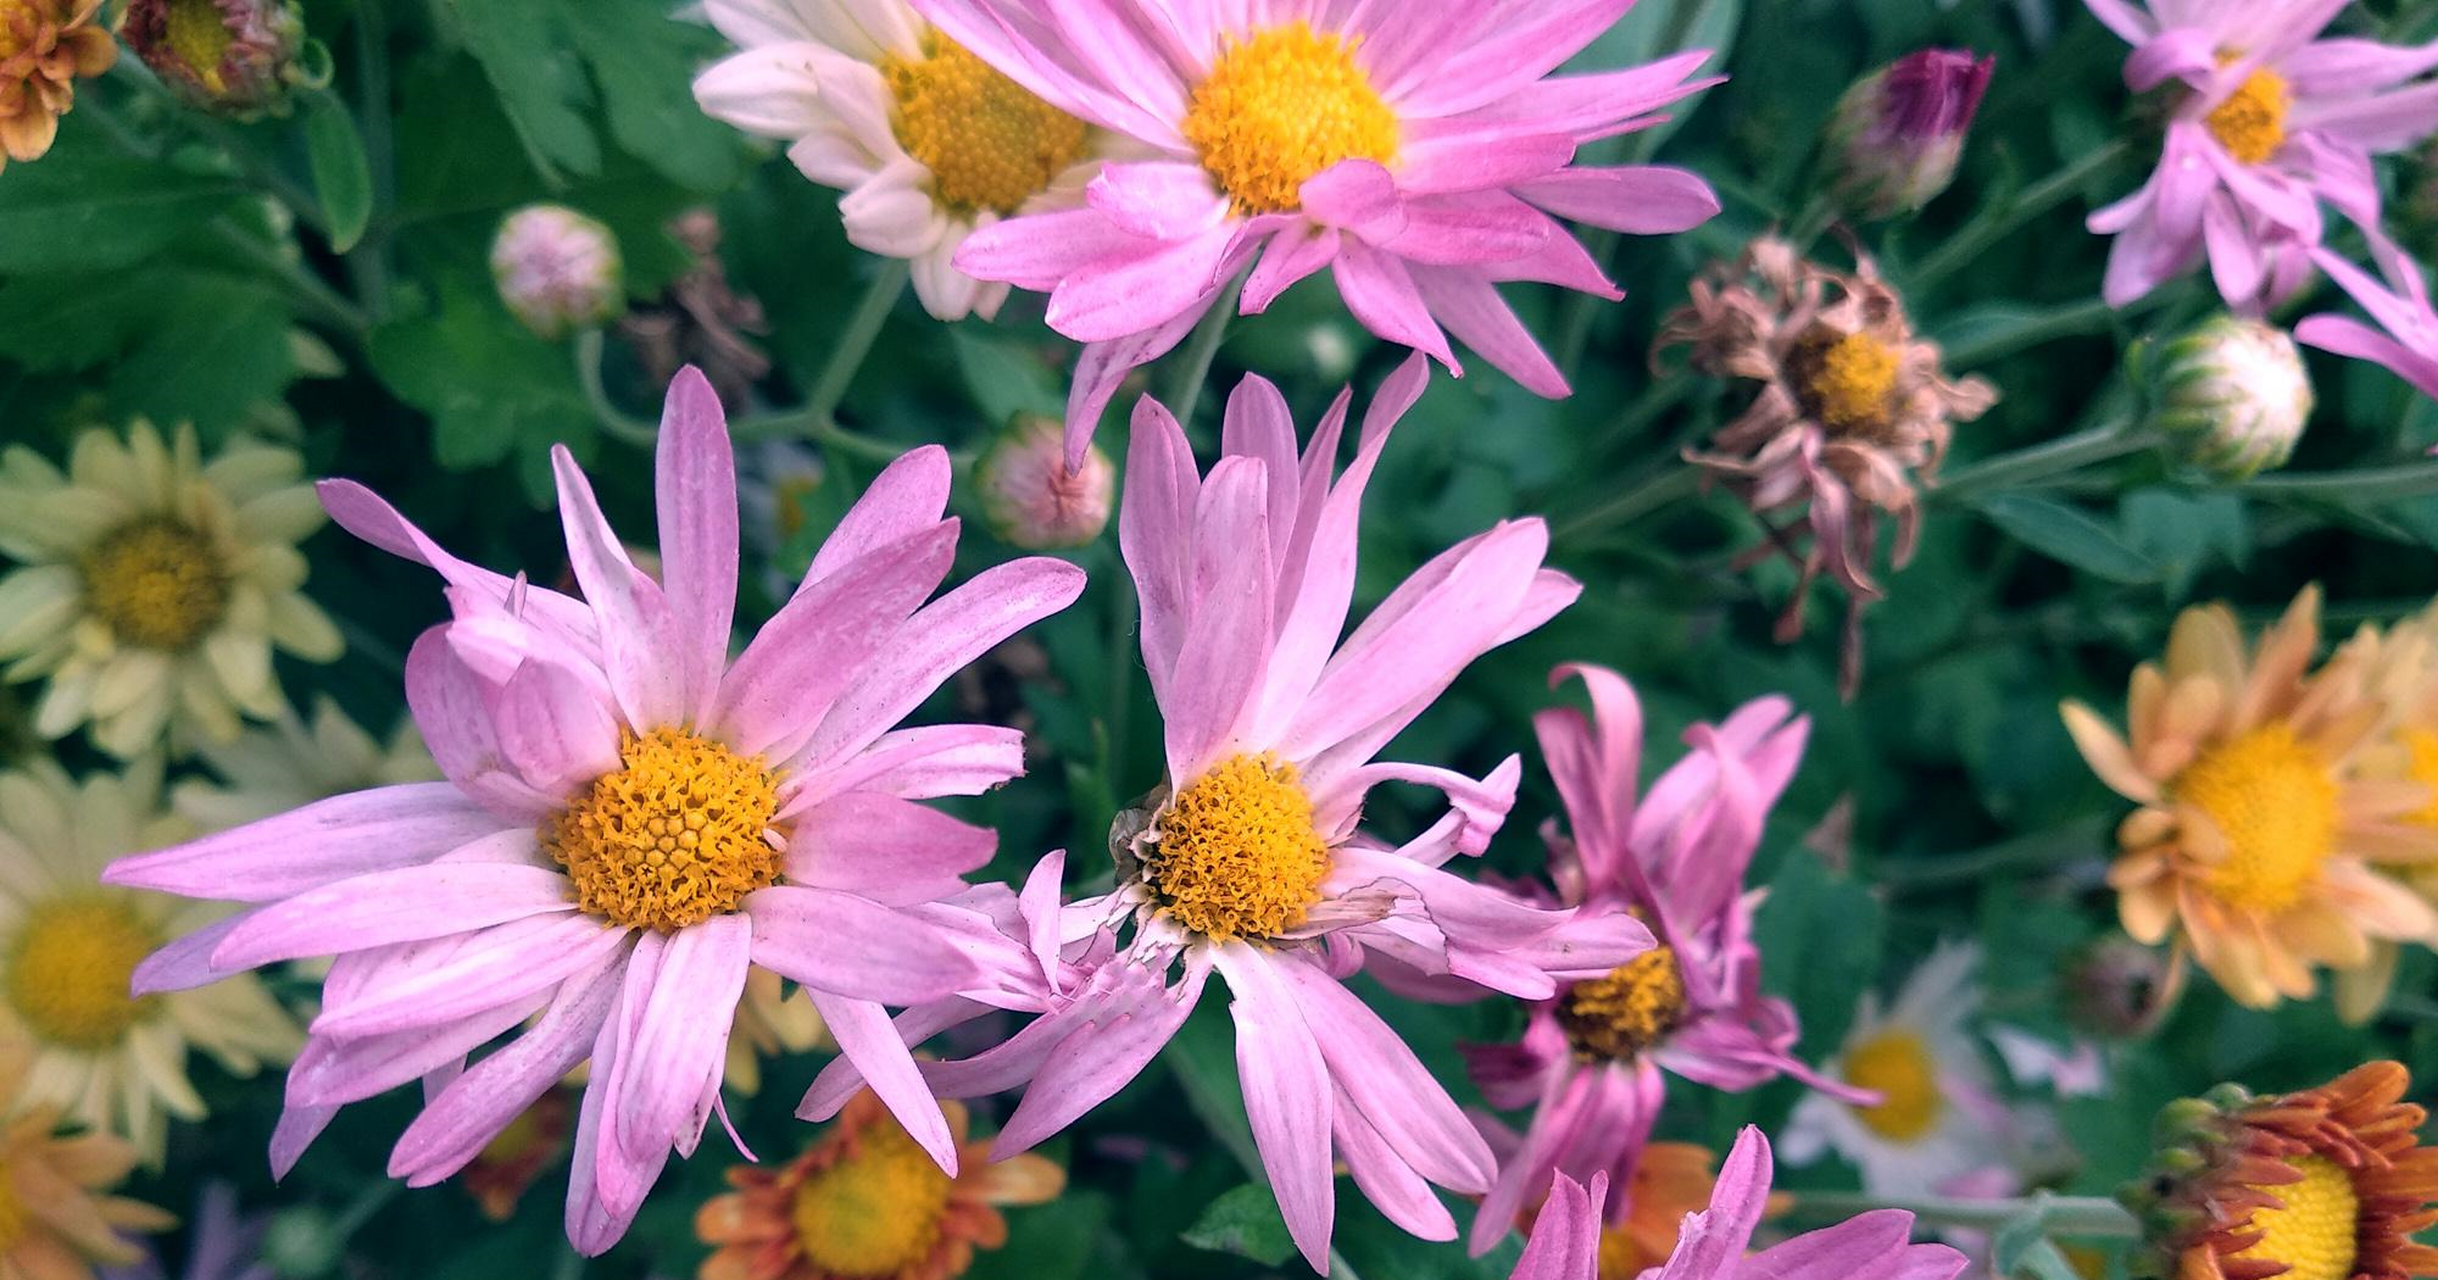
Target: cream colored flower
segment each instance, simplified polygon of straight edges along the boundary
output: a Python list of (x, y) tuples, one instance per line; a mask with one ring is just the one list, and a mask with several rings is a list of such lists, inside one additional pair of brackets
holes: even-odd
[(272, 666), (273, 646), (311, 661), (330, 661), (343, 647), (329, 618), (299, 592), (308, 568), (295, 545), (325, 519), (295, 451), (236, 441), (205, 465), (192, 429), (180, 428), (167, 443), (150, 424), (138, 421), (123, 442), (109, 429), (91, 429), (77, 440), (65, 473), (26, 447), (0, 452), (0, 552), (23, 564), (0, 580), (0, 679), (49, 681), (36, 709), (37, 732), (57, 739), (90, 722), (95, 742), (120, 758), (133, 758), (168, 737), (174, 749), (237, 737), (244, 717), (275, 719), (285, 705)]
[(134, 996), (129, 991), (139, 963), (170, 939), (190, 933), (224, 911), (150, 892), (102, 886), (98, 875), (111, 858), (172, 843), (189, 834), (183, 821), (162, 813), (158, 764), (138, 763), (125, 774), (96, 773), (77, 783), (50, 761), (37, 761), (18, 771), (0, 772), (0, 1037), (30, 1046), (30, 1062), (10, 1112), (49, 1108), (69, 1121), (128, 1138), (147, 1161), (160, 1159), (168, 1114), (193, 1121), (206, 1113), (184, 1066), (190, 1046), (205, 1051), (233, 1074), (250, 1075), (266, 1062), (286, 1062), (301, 1042), (301, 1032), (258, 979), (248, 974), (193, 989)]
[[(0, 1280), (92, 1280), (94, 1264), (125, 1265), (139, 1261), (143, 1250), (123, 1233), (164, 1231), (176, 1223), (172, 1216), (152, 1206), (99, 1192), (120, 1182), (137, 1162), (134, 1152), (125, 1141), (100, 1133), (57, 1137), (57, 1113), (43, 1108), (0, 1124)], [(0, 1046), (0, 1080), (14, 1075), (17, 1067), (6, 1048)]]
[(373, 737), (326, 696), (317, 696), (309, 725), (286, 707), (273, 725), (250, 729), (232, 743), (201, 745), (197, 755), (220, 782), (188, 777), (173, 785), (171, 807), (203, 833), (213, 833), (289, 811), (332, 796), (391, 784), (438, 780), (443, 777), (411, 720), (403, 717), (386, 742)]

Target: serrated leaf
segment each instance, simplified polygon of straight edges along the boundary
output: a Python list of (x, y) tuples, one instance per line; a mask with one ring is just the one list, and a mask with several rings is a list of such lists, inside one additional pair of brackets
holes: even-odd
[(161, 422), (192, 422), (209, 442), (223, 436), (265, 402), (281, 398), (295, 373), (289, 335), (292, 317), (277, 295), (254, 281), (200, 279), (181, 282), (177, 290), (160, 292), (151, 321), (111, 369), (109, 386), (114, 406), (124, 413), (144, 415)]
[(28, 274), (131, 267), (235, 207), (241, 191), (231, 180), (182, 173), (154, 162), (97, 153), (79, 153), (62, 144), (40, 164), (11, 165), (0, 183), (0, 274)]
[(701, 191), (719, 191), (734, 182), (740, 153), (737, 132), (703, 114), (692, 97), (692, 76), (720, 47), (701, 27), (678, 23), (655, 0), (561, 0), (561, 25), (592, 71), (606, 110), (608, 129), (618, 147), (680, 184)]
[(1208, 1205), (1181, 1239), (1195, 1248), (1241, 1256), (1267, 1266), (1280, 1266), (1296, 1255), (1296, 1248), (1271, 1190), (1265, 1186), (1249, 1182), (1226, 1193)]
[(327, 222), (327, 231), (333, 251), (346, 253), (360, 241), (371, 217), (373, 198), (371, 175), (360, 134), (350, 113), (335, 99), (325, 94), (316, 94), (305, 118), (305, 141), (313, 183)]
[(2156, 583), (2162, 576), (2161, 566), (2118, 533), (2083, 512), (2055, 501), (2027, 494), (2013, 493), (1978, 499), (1974, 505), (1998, 527), (2033, 550), (2108, 581), (2130, 584)]
[(455, 0), (451, 5), (468, 49), (481, 64), (513, 126), (533, 158), (550, 170), (544, 176), (559, 180), (558, 168), (589, 176), (600, 171), (602, 157), (599, 140), (582, 109), (591, 104), (591, 91), (577, 63), (566, 57), (551, 7), (529, 3), (500, 3), (495, 0)]

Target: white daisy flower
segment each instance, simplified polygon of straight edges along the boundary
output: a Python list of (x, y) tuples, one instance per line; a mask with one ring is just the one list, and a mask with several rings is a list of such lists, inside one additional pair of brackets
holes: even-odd
[(951, 258), (968, 235), (1012, 215), (1078, 207), (1115, 139), (1040, 99), (925, 23), (904, 0), (706, 0), (705, 14), (741, 51), (709, 68), (694, 83), (696, 99), (706, 113), (749, 133), (786, 141), (790, 159), (813, 181), (845, 192), (840, 207), (849, 240), (871, 253), (910, 261), (915, 291), (929, 313), (942, 320), (995, 315), (1011, 286), (975, 280), (951, 267)]
[(187, 777), (171, 787), (171, 807), (202, 834), (217, 833), (340, 794), (391, 784), (440, 780), (442, 775), (410, 718), (402, 717), (386, 740), (378, 739), (355, 722), (328, 695), (318, 695), (310, 723), (285, 706), (274, 724), (249, 730), (231, 743), (201, 745), (197, 755), (218, 781)]
[(146, 752), (168, 737), (174, 749), (237, 738), (244, 718), (275, 719), (286, 705), (272, 667), (273, 647), (315, 662), (335, 659), (343, 644), (329, 618), (299, 592), (308, 568), (296, 544), (325, 520), (296, 452), (247, 441), (236, 441), (205, 465), (192, 429), (180, 428), (168, 443), (150, 424), (138, 421), (123, 442), (109, 429), (93, 428), (77, 439), (64, 472), (26, 447), (0, 451), (0, 553), (22, 563), (0, 580), (0, 680), (49, 682), (34, 711), (36, 732), (55, 740), (90, 722), (95, 742), (123, 760)]
[(13, 1090), (0, 1090), (0, 1115), (52, 1108), (70, 1122), (126, 1137), (148, 1162), (159, 1163), (169, 1116), (196, 1121), (206, 1114), (184, 1066), (190, 1046), (209, 1054), (234, 1075), (250, 1075), (267, 1062), (287, 1062), (302, 1042), (301, 1032), (258, 979), (249, 974), (186, 990), (136, 997), (129, 993), (140, 964), (172, 937), (218, 938), (222, 930), (204, 927), (227, 909), (150, 892), (101, 885), (100, 870), (117, 856), (171, 845), (193, 834), (184, 821), (161, 811), (159, 764), (140, 761), (124, 774), (96, 773), (78, 783), (48, 759), (0, 774), (0, 1038), (30, 1047), (31, 1063)]
[(2011, 1114), (1996, 1094), (1990, 1070), (1967, 1026), (1979, 1013), (1978, 948), (1966, 943), (1941, 944), (1906, 981), (1893, 1005), (1883, 1012), (1875, 995), (1867, 993), (1838, 1056), (1823, 1067), (1825, 1074), (1882, 1095), (1876, 1106), (1854, 1106), (1815, 1091), (1798, 1103), (1778, 1148), (1790, 1165), (1808, 1165), (1832, 1150), (1859, 1168), (1866, 1191), (1891, 1198), (1942, 1195), (1967, 1176), (2006, 1164)]

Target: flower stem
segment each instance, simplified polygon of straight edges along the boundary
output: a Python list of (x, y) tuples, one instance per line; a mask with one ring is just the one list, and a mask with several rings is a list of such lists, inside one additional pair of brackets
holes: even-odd
[(364, 307), (376, 318), (386, 315), (389, 305), (389, 214), (396, 206), (395, 149), (392, 119), (387, 17), (381, 5), (360, 5), (354, 14), (358, 103), (356, 112), (372, 183), (374, 214), (365, 237), (346, 258), (354, 290)]
[(2104, 1197), (2058, 1196), (2043, 1191), (2026, 1198), (1996, 1199), (1967, 1199), (1942, 1197), (1890, 1198), (1858, 1193), (1828, 1192), (1793, 1192), (1789, 1213), (1808, 1219), (1841, 1219), (1872, 1210), (1892, 1208), (1910, 1213), (1927, 1224), (1988, 1230), (2036, 1214), (2047, 1233), (2066, 1236), (2135, 1239), (2143, 1234), (2138, 1220), (2117, 1201)]
[[(883, 259), (814, 384), (802, 413), (818, 422), (828, 422), (870, 352), (885, 321), (909, 282), (910, 266), (904, 259)], [(817, 426), (810, 434), (820, 435)]]
[(655, 424), (631, 417), (617, 407), (607, 393), (602, 376), (605, 336), (600, 328), (588, 328), (576, 337), (574, 356), (579, 381), (587, 403), (603, 430), (614, 439), (646, 449), (653, 448), (657, 440), (657, 428)]
[(1180, 424), (1189, 427), (1211, 367), (1235, 308), (1243, 281), (1241, 276), (1214, 298), (1209, 309), (1190, 334), (1166, 385), (1163, 402)]
[(2262, 498), (2328, 501), (2355, 509), (2438, 494), (2438, 461), (2405, 464), (2400, 466), (2308, 474), (2262, 476), (2246, 483), (2245, 490)]
[(2101, 299), (2094, 298), (2066, 304), (2041, 312), (2003, 330), (1945, 346), (1945, 365), (1957, 369), (1973, 368), (2059, 338), (2104, 332), (2112, 326), (2118, 313)]
[(1574, 541), (1630, 522), (1694, 494), (1698, 489), (1701, 473), (1695, 466), (1671, 461), (1659, 471), (1605, 503), (1570, 519), (1556, 527), (1551, 536), (1553, 542)]
[(217, 237), (230, 249), (277, 279), (298, 309), (360, 348), (370, 328), (370, 320), (361, 308), (337, 291), (301, 263), (288, 258), (276, 248), (222, 220), (212, 226)]
[(2107, 421), (2098, 426), (2031, 447), (1983, 459), (1949, 473), (1927, 495), (1950, 501), (1989, 490), (2024, 487), (2087, 465), (2134, 453), (2155, 445), (2160, 437), (2155, 431), (2139, 429), (2130, 418)]
[(1952, 272), (1976, 260), (1985, 251), (2076, 193), (2088, 179), (2117, 162), (2129, 149), (2127, 142), (2117, 139), (2074, 158), (2054, 172), (2018, 193), (2014, 199), (1987, 207), (1906, 275), (1907, 292), (1917, 295), (1927, 292)]

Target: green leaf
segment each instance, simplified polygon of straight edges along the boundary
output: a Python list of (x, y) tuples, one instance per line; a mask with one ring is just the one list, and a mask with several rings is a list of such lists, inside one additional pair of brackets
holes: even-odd
[(982, 334), (975, 326), (959, 325), (948, 329), (954, 352), (968, 391), (989, 430), (997, 430), (1020, 412), (1055, 417), (1062, 416), (1064, 396), (1044, 365), (1019, 343)]
[(2015, 492), (1978, 499), (1974, 505), (2003, 531), (2036, 551), (2108, 581), (2143, 585), (2161, 580), (2162, 567), (2112, 529), (2079, 510), (2045, 498)]
[(1992, 1240), (1992, 1273), (2001, 1277), (2027, 1276), (2035, 1280), (2080, 1280), (2080, 1274), (2048, 1236), (2044, 1214), (2035, 1209), (2012, 1219), (1998, 1229)]
[(149, 325), (159, 308), (161, 294), (156, 283), (134, 273), (103, 273), (92, 275), (20, 276), (0, 284), (0, 354), (39, 372), (64, 372), (97, 365), (117, 354), (136, 333)]
[(719, 43), (699, 26), (677, 23), (656, 0), (562, 0), (562, 24), (577, 51), (590, 66), (605, 105), (609, 130), (618, 147), (680, 184), (701, 191), (719, 191), (732, 184), (738, 171), (739, 135), (733, 129), (704, 115), (693, 99), (691, 84), (695, 72), (719, 50)]
[(373, 200), (372, 181), (363, 143), (352, 117), (344, 106), (327, 94), (315, 94), (305, 120), (305, 138), (312, 179), (327, 221), (332, 250), (343, 254), (357, 245), (369, 222)]
[(503, 3), (498, 0), (450, 0), (468, 51), (480, 62), (525, 149), (550, 180), (563, 182), (562, 168), (584, 176), (599, 172), (602, 158), (599, 141), (583, 110), (591, 104), (591, 92), (578, 63), (566, 57), (554, 8), (534, 3)]
[(1809, 1053), (1823, 1052), (1841, 1042), (1860, 996), (1868, 988), (1880, 965), (1885, 908), (1867, 886), (1848, 876), (1833, 874), (1818, 858), (1801, 852), (1790, 855), (1773, 881), (1755, 920), (1755, 941), (1763, 958), (1764, 985), (1792, 1001), (1802, 1023), (1803, 1045)]
[(292, 319), (277, 294), (251, 280), (188, 278), (172, 290), (158, 290), (152, 322), (111, 369), (109, 387), (114, 406), (122, 412), (147, 416), (163, 423), (192, 422), (207, 440), (217, 439), (250, 417), (258, 406), (282, 397), (295, 372), (289, 335)]
[(1283, 1220), (1275, 1197), (1268, 1187), (1249, 1182), (1226, 1193), (1206, 1207), (1194, 1224), (1181, 1236), (1185, 1243), (1201, 1249), (1237, 1255), (1274, 1268), (1296, 1256), (1296, 1247)]
[(1004, 1210), (1010, 1226), (1007, 1243), (989, 1256), (987, 1265), (975, 1269), (983, 1275), (1018, 1276), (1033, 1280), (1076, 1280), (1093, 1264), (1096, 1248), (1110, 1234), (1113, 1206), (1108, 1196), (1092, 1191), (1070, 1190), (1049, 1204)]
[(146, 259), (234, 207), (241, 190), (229, 180), (182, 173), (154, 162), (97, 153), (78, 153), (63, 145), (41, 163), (10, 166), (0, 184), (0, 274), (39, 273), (128, 267)]
[(399, 397), (433, 419), (437, 461), (455, 471), (495, 465), (520, 452), (529, 464), (556, 442), (590, 440), (596, 426), (565, 351), (522, 330), (495, 302), (464, 283), (444, 288), (440, 306), (428, 317), (397, 321), (374, 332), (369, 343), (373, 369)]

